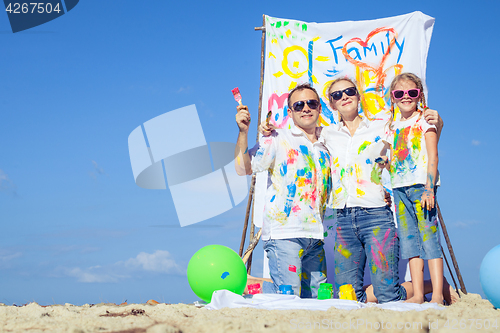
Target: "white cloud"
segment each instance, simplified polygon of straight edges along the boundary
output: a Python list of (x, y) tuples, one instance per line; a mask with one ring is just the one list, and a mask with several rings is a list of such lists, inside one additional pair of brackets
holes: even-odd
[(96, 252), (101, 250), (101, 248), (97, 247), (88, 246), (72, 245), (52, 245), (54, 246), (49, 246), (48, 249), (54, 253), (56, 255), (64, 254), (72, 252), (82, 253), (89, 253)]
[(165, 273), (170, 274), (182, 273), (182, 270), (172, 257), (168, 251), (158, 250), (154, 253), (150, 254), (143, 252), (139, 253), (136, 257), (130, 259), (125, 262), (125, 266), (132, 269), (141, 269), (146, 271), (161, 272)]
[(2, 169), (0, 169), (0, 191), (10, 192), (11, 194), (16, 195), (17, 195), (17, 188), (15, 184), (14, 183)]
[(58, 268), (58, 271), (62, 271), (63, 275), (76, 278), (78, 282), (89, 283), (115, 283), (125, 279), (130, 278), (135, 274), (143, 272), (154, 272), (175, 275), (184, 275), (185, 271), (177, 264), (168, 251), (158, 250), (151, 254), (143, 252), (139, 253), (136, 257), (123, 261), (119, 261), (115, 263), (107, 265), (98, 265), (85, 268)]
[(191, 91), (191, 87), (189, 86), (185, 86), (187, 87), (181, 87), (175, 92), (178, 93), (184, 93), (189, 91), (190, 89)]
[(0, 268), (6, 268), (10, 266), (12, 260), (18, 258), (22, 256), (22, 254), (21, 252), (9, 253), (4, 253), (3, 251), (1, 252), (0, 253)]
[(76, 277), (78, 282), (89, 283), (102, 283), (117, 282), (121, 279), (125, 278), (127, 276), (122, 276), (114, 274), (105, 273), (99, 270), (100, 267), (90, 267), (90, 268), (83, 270), (79, 268), (75, 268), (66, 270), (66, 275), (72, 277)]
[(474, 220), (470, 220), (466, 221), (458, 221), (453, 223), (454, 226), (459, 229), (465, 229), (478, 224), (481, 224), (481, 222)]
[(94, 179), (96, 179), (97, 175), (107, 175), (103, 168), (99, 166), (97, 162), (93, 160), (92, 159), (92, 163), (94, 167), (94, 171), (93, 172), (89, 172), (89, 176)]
[(481, 144), (482, 143), (478, 140), (472, 140), (472, 142), (471, 142), (473, 146), (477, 146)]

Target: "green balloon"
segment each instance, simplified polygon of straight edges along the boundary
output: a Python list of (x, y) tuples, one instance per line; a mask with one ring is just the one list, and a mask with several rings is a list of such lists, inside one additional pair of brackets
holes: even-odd
[(246, 286), (247, 280), (247, 273), (245, 265), (237, 253), (228, 247), (220, 245), (210, 245), (202, 248), (195, 253), (189, 262), (187, 270), (188, 281), (192, 290), (198, 297), (207, 302), (210, 302), (214, 291), (225, 289), (240, 295), (242, 294)]

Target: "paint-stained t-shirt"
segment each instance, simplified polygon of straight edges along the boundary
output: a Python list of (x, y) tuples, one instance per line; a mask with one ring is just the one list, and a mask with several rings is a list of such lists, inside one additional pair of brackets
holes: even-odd
[[(396, 120), (393, 125), (392, 131), (390, 131), (387, 141), (392, 144), (391, 173), (391, 179), (392, 187), (395, 188), (420, 184), (426, 184), (427, 179), (428, 157), (425, 139), (425, 133), (430, 129), (436, 129), (436, 127), (427, 123), (424, 118), (418, 115), (404, 121)], [(439, 185), (439, 173), (437, 176), (436, 185)]]
[(262, 137), (257, 145), (249, 151), (251, 159), (252, 171), (256, 172), (269, 171), (270, 179), (266, 193), (262, 236), (264, 240), (272, 239), (303, 238), (323, 239), (324, 231), (322, 221), (327, 200), (331, 190), (331, 174), (330, 167), (331, 161), (329, 153), (321, 139), (313, 143), (307, 138), (305, 134), (292, 123), (289, 129), (277, 129), (268, 137)]
[(329, 207), (336, 209), (342, 209), (348, 207), (359, 207), (372, 208), (385, 206), (384, 198), (385, 196), (382, 181), (382, 171), (374, 160), (380, 156), (386, 145), (384, 141), (387, 119), (379, 119), (369, 120), (364, 116), (353, 136), (342, 122), (325, 127), (321, 134), (331, 155), (332, 161), (332, 186), (331, 197), (329, 201)]

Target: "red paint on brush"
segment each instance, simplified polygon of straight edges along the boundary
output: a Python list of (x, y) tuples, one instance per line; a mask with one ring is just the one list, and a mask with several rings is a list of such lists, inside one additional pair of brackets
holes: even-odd
[(236, 101), (240, 103), (241, 103), (241, 95), (238, 87), (237, 87), (233, 89), (232, 88), (232, 92)]

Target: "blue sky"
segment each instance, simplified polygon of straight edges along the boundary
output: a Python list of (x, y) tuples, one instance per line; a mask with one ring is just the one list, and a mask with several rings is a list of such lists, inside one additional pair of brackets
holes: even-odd
[[(327, 22), (374, 19), (419, 11), (436, 18), (427, 64), (427, 80), (430, 107), (439, 110), (445, 122), (439, 146), (442, 186), (439, 190), (438, 199), (468, 292), (482, 293), (479, 281), (479, 266), (486, 253), (499, 243), (500, 219), (496, 197), (500, 183), (495, 170), (498, 164), (495, 101), (500, 74), (497, 59), (499, 54), (497, 16), (500, 3), (494, 0), (463, 6), (451, 1), (392, 2), (388, 4), (372, 1), (343, 2), (321, 1), (284, 1), (212, 2), (82, 0), (73, 10), (57, 19), (24, 32), (12, 34), (6, 13), (0, 15), (0, 37), (2, 48), (0, 67), (0, 227), (0, 303), (21, 304), (32, 301), (42, 304), (65, 303), (144, 302), (150, 299), (168, 303), (194, 302), (197, 298), (189, 287), (185, 273), (190, 257), (204, 245), (221, 244), (238, 251), (246, 201), (223, 214), (192, 226), (180, 228), (170, 191), (142, 189), (135, 184), (128, 154), (127, 139), (132, 130), (146, 121), (166, 112), (192, 104), (196, 105), (207, 142), (234, 142), (238, 133), (234, 118), (236, 104), (230, 90), (237, 86), (256, 120), (260, 74), (260, 33), (253, 28), (262, 25), (262, 14), (311, 22)], [(262, 271), (262, 249), (259, 244), (254, 264), (256, 276)], [(189, 132), (189, 122), (187, 118), (181, 125)], [(249, 138), (255, 138), (255, 123)]]

